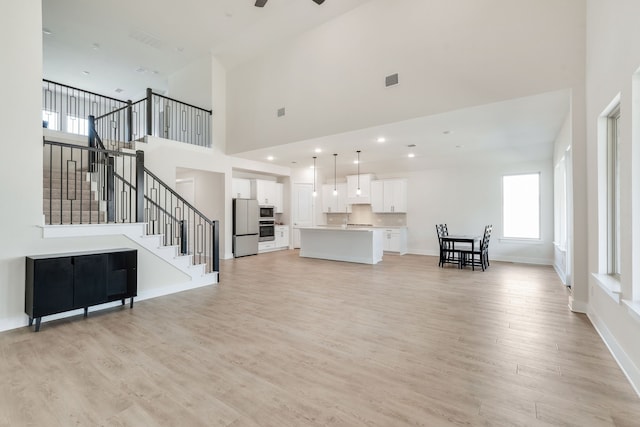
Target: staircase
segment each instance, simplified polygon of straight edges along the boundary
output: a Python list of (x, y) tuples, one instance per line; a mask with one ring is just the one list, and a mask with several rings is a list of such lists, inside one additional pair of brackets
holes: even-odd
[(80, 171), (69, 174), (51, 170), (44, 170), (43, 179), (43, 210), (45, 217), (45, 224), (76, 224), (105, 223), (107, 218), (105, 204), (100, 202), (95, 183), (91, 179), (92, 174), (86, 171)]
[[(103, 160), (91, 168), (98, 172), (88, 172), (90, 155), (104, 160), (108, 157), (101, 154), (96, 157), (87, 147), (59, 142), (45, 141), (45, 165), (43, 173), (43, 209), (45, 225), (43, 236), (47, 238), (116, 235), (123, 235), (179, 270), (189, 277), (188, 282), (176, 285), (171, 292), (212, 284), (218, 282), (218, 272), (214, 270), (210, 252), (203, 255), (201, 246), (173, 245), (164, 243), (180, 242), (181, 238), (176, 238), (172, 228), (168, 238), (157, 230), (165, 231), (153, 221), (153, 215), (163, 210), (159, 204), (164, 197), (152, 199), (143, 194), (146, 204), (144, 209), (145, 218), (151, 214), (150, 228), (147, 223), (135, 222), (137, 190), (135, 184), (136, 155), (124, 149), (121, 157), (111, 155), (112, 165)], [(112, 202), (106, 201), (108, 175), (109, 170), (113, 172), (111, 179)], [(153, 195), (157, 196), (163, 184), (153, 175)], [(176, 198), (181, 199), (180, 209), (186, 211), (190, 206), (175, 193), (172, 197), (172, 207)], [(111, 207), (115, 221), (109, 221), (107, 210), (110, 202)], [(184, 239), (197, 240), (202, 236), (188, 235)], [(148, 230), (156, 230), (157, 234), (147, 234)], [(196, 261), (203, 264), (196, 264), (192, 254), (196, 254)], [(161, 193), (173, 192), (169, 188)], [(163, 224), (168, 221), (165, 213)], [(77, 166), (85, 169), (76, 171)], [(151, 174), (145, 169), (144, 174)], [(52, 169), (49, 164), (56, 165)]]

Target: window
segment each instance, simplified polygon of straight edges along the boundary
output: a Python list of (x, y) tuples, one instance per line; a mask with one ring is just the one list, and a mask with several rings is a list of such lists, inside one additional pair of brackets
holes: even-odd
[(608, 274), (619, 277), (620, 273), (620, 170), (619, 128), (620, 110), (619, 105), (607, 116), (607, 262)]
[(46, 110), (42, 110), (42, 115), (43, 127), (54, 130), (59, 130), (59, 128), (58, 113), (56, 112)]
[(508, 175), (503, 176), (503, 236), (507, 238), (540, 239), (540, 173), (532, 174)]
[(71, 116), (67, 116), (67, 125), (66, 129), (68, 133), (72, 133), (82, 135), (88, 135), (88, 120), (77, 117)]

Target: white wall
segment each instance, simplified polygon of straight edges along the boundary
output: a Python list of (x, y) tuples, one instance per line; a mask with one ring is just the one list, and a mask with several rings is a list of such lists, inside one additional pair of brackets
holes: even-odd
[(212, 60), (210, 56), (205, 56), (195, 61), (178, 71), (172, 74), (168, 78), (168, 96), (181, 101), (206, 109), (212, 109)]
[[(3, 149), (11, 155), (0, 156), (0, 199), (7, 202), (0, 211), (0, 233), (2, 240), (0, 247), (0, 331), (27, 325), (28, 317), (24, 312), (25, 256), (31, 255), (137, 246), (123, 236), (46, 239), (42, 238), (43, 169), (41, 113), (42, 103), (42, 37), (41, 4), (37, 1), (22, 2), (13, 2), (0, 13), (0, 39), (5, 40), (3, 44), (4, 59), (12, 66), (0, 66), (0, 79), (11, 84), (4, 85), (2, 98), (7, 101), (0, 104), (0, 125), (3, 130)], [(139, 252), (138, 295), (153, 295), (166, 286), (185, 281), (184, 275), (149, 254)], [(14, 43), (18, 38), (21, 43)]]
[[(502, 0), (459, 0), (437, 1), (413, 0), (374, 0), (292, 40), (287, 40), (261, 57), (235, 68), (228, 76), (228, 154), (308, 139), (529, 95), (567, 88), (584, 91), (584, 2), (580, 0), (546, 0), (524, 1)], [(384, 76), (399, 72), (400, 84), (392, 88), (384, 88)], [(284, 118), (276, 118), (276, 109), (285, 106), (287, 113)]]
[[(632, 78), (640, 66), (640, 28), (637, 24), (637, 18), (640, 14), (640, 2), (633, 0), (587, 0), (587, 95), (586, 99), (587, 123), (588, 184), (588, 273), (597, 273), (602, 253), (599, 249), (603, 242), (598, 239), (598, 181), (597, 177), (598, 151), (597, 118), (617, 94), (621, 93), (621, 119), (620, 123), (621, 159), (621, 211), (622, 247), (621, 298), (630, 302), (640, 302), (640, 295), (633, 293), (634, 285), (639, 281), (638, 259), (640, 228), (640, 183), (638, 179), (640, 171), (638, 130), (640, 110), (640, 99), (633, 100)], [(588, 310), (589, 316), (638, 390), (640, 389), (640, 342), (637, 338), (640, 333), (640, 316), (637, 311), (629, 309), (624, 301), (618, 302), (599, 286), (596, 280), (590, 274), (588, 290)]]
[[(406, 178), (408, 182), (408, 191), (407, 226), (409, 230), (408, 237), (408, 251), (412, 253), (438, 256), (439, 249), (435, 226), (439, 223), (446, 223), (450, 234), (482, 235), (485, 225), (493, 224), (493, 232), (490, 242), (490, 259), (551, 265), (553, 258), (553, 180), (551, 158), (550, 160), (521, 164), (497, 165), (479, 165), (474, 168), (429, 170), (417, 172), (378, 175), (378, 179), (391, 178)], [(502, 176), (506, 174), (530, 173), (541, 172), (541, 243), (526, 243), (502, 240)]]

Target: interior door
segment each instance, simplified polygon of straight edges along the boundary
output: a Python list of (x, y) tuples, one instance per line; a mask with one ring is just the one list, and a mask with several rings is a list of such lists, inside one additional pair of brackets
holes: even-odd
[(313, 226), (313, 200), (313, 185), (304, 183), (294, 183), (293, 188), (293, 195), (292, 199), (293, 203), (292, 217), (293, 229), (293, 244), (294, 248), (300, 248), (300, 232), (298, 227)]

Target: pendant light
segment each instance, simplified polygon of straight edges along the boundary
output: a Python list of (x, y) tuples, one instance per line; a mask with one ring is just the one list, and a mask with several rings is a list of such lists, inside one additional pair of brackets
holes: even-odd
[(357, 150), (357, 170), (358, 168), (357, 175), (357, 186), (356, 195), (359, 196), (361, 195), (360, 180), (360, 150)]
[(338, 195), (337, 186), (337, 174), (336, 170), (337, 158), (338, 153), (335, 153), (333, 154), (334, 158), (334, 188), (333, 195), (336, 196)]
[(316, 187), (316, 162), (317, 156), (313, 156), (313, 197), (315, 197), (317, 196)]

